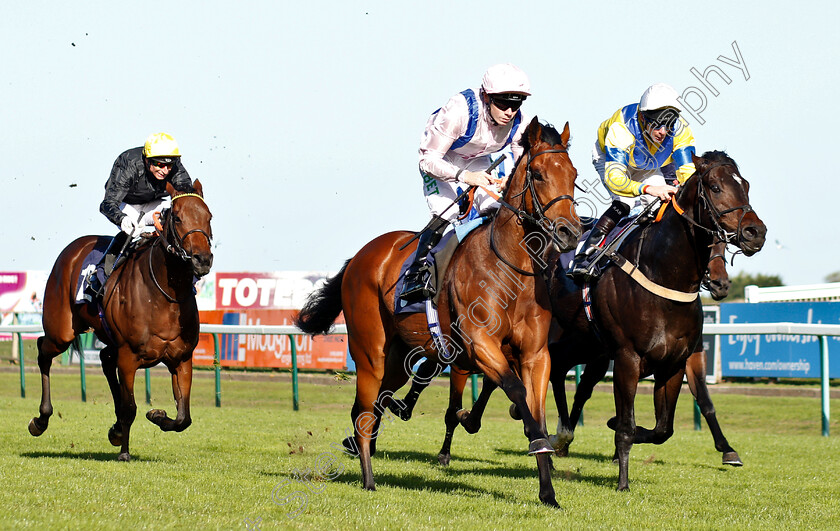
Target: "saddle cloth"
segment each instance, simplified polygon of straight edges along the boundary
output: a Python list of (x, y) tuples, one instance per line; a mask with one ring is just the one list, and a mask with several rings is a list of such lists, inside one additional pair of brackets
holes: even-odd
[[(444, 234), (439, 243), (431, 249), (427, 258), (432, 265), (432, 285), (438, 288), (438, 283), (442, 278), (457, 246), (469, 233), (482, 224), (490, 219), (489, 217), (479, 217), (457, 226), (452, 230)], [(401, 314), (426, 312), (426, 301), (422, 300), (405, 305), (399, 296), (402, 291), (406, 271), (413, 261), (416, 254), (415, 250), (401, 266), (400, 273), (395, 288), (395, 306), (394, 311), (395, 315)], [(437, 294), (433, 302), (437, 303)], [(434, 290), (439, 294), (439, 289)]]
[[(83, 259), (81, 271), (76, 283), (75, 300), (75, 304), (84, 304), (88, 302), (84, 297), (84, 293), (88, 283), (87, 279), (90, 272), (96, 269), (97, 264), (100, 262), (114, 237), (100, 236), (90, 253)], [(100, 271), (98, 273), (100, 282), (105, 283), (104, 272)]]

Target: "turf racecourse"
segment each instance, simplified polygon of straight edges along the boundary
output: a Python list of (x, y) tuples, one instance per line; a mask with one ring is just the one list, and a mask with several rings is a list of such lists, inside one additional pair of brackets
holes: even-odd
[[(532, 528), (599, 529), (840, 529), (840, 400), (832, 400), (832, 438), (820, 437), (819, 398), (713, 395), (723, 430), (746, 464), (741, 469), (722, 466), (707, 429), (694, 432), (691, 401), (683, 395), (678, 408), (676, 434), (662, 446), (635, 445), (631, 453), (630, 492), (616, 492), (617, 468), (612, 464), (613, 434), (604, 426), (612, 410), (612, 394), (596, 392), (585, 411), (585, 426), (579, 428), (570, 458), (555, 459), (554, 484), (562, 511), (539, 505), (535, 461), (528, 457), (521, 424), (507, 417), (507, 401), (499, 392), (490, 402), (482, 431), (471, 436), (460, 430), (454, 439), (452, 464), (446, 469), (435, 463), (441, 439), (447, 388), (432, 386), (421, 399), (411, 421), (384, 420), (374, 461), (377, 492), (361, 490), (359, 464), (336, 449), (348, 428), (354, 385), (352, 380), (326, 385), (302, 383), (300, 412), (291, 411), (291, 385), (271, 378), (223, 382), (223, 408), (214, 408), (213, 379), (195, 378), (192, 396), (193, 425), (183, 433), (163, 433), (145, 419), (142, 372), (137, 376), (138, 416), (131, 434), (132, 462), (119, 464), (105, 434), (113, 419), (113, 407), (103, 375), (91, 369), (88, 379), (88, 403), (79, 401), (79, 375), (53, 375), (54, 414), (48, 431), (38, 439), (30, 436), (25, 426), (37, 410), (40, 388), (38, 374), (27, 373), (27, 398), (20, 398), (18, 374), (0, 372), (0, 529), (353, 529), (528, 529)], [(168, 378), (157, 371), (152, 379), (153, 406), (174, 411)], [(650, 426), (653, 418), (650, 394), (637, 398), (638, 424)]]

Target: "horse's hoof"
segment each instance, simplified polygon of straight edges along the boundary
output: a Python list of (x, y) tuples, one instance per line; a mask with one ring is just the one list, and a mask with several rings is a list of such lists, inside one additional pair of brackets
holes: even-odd
[(722, 459), (722, 464), (727, 465), (738, 467), (743, 466), (743, 462), (740, 459), (739, 455), (734, 451), (729, 452), (724, 452)]
[(562, 510), (562, 509), (554, 497), (552, 497), (545, 499), (541, 499), (541, 502), (546, 505), (552, 507)]
[(37, 424), (37, 418), (32, 418), (28, 426), (28, 429), (31, 435), (37, 437), (43, 434), (46, 429), (46, 427), (43, 429), (39, 428)]
[(438, 455), (438, 460), (439, 464), (443, 466), (447, 466), (450, 464), (451, 456), (450, 454), (442, 454), (442, 453)]
[(608, 428), (613, 430), (614, 431), (616, 430), (617, 422), (617, 417), (613, 417), (607, 421), (607, 426)]
[(166, 418), (166, 411), (159, 409), (151, 409), (146, 414), (146, 418), (151, 422), (159, 426), (162, 420)]
[(394, 414), (402, 420), (407, 421), (411, 419), (412, 413), (411, 409), (408, 408), (403, 401), (392, 398), (392, 399), (388, 405), (388, 409)]
[(522, 420), (522, 417), (515, 404), (511, 404), (510, 408), (509, 409), (509, 414), (513, 420)]
[(548, 439), (544, 438), (540, 438), (534, 440), (530, 442), (529, 447), (528, 455), (535, 455), (545, 453), (553, 453), (554, 449), (549, 443)]
[(117, 460), (123, 462), (127, 462), (131, 460), (131, 455), (127, 452), (123, 452), (118, 455)]
[(470, 410), (463, 409), (459, 409), (455, 414), (456, 418), (457, 419), (459, 423), (463, 424), (464, 421), (469, 418), (470, 412)]
[(110, 443), (114, 446), (122, 446), (122, 433), (117, 431), (113, 425), (108, 432), (108, 438)]

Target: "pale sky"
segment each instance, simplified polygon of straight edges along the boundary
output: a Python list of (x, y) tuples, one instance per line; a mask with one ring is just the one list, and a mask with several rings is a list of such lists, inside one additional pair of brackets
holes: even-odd
[[(178, 139), (187, 171), (202, 182), (214, 219), (215, 271), (336, 270), (371, 238), (394, 229), (422, 229), (428, 217), (417, 166), (417, 148), (427, 117), (454, 93), (478, 85), (485, 68), (499, 62), (514, 62), (530, 76), (533, 93), (522, 110), (560, 127), (569, 120), (573, 138), (571, 158), (580, 173), (579, 184), (597, 182), (589, 156), (598, 125), (620, 107), (637, 101), (648, 84), (668, 82), (695, 108), (705, 107), (691, 123), (698, 151), (727, 150), (751, 184), (751, 203), (768, 228), (768, 243), (757, 256), (737, 258), (731, 272), (779, 274), (787, 285), (819, 283), (840, 266), (835, 230), (837, 173), (823, 149), (836, 149), (823, 135), (830, 132), (837, 93), (840, 7), (834, 2), (556, 2), (387, 2), (378, 0), (330, 2), (6, 2), (0, 15), (2, 152), (3, 222), (0, 232), (0, 271), (49, 270), (61, 249), (80, 234), (115, 234), (117, 229), (97, 211), (113, 161), (121, 151), (142, 144), (149, 133), (166, 130)], [(717, 97), (691, 73), (707, 73)], [(729, 83), (707, 68), (714, 64), (730, 79)], [(744, 67), (734, 66), (737, 46)]]

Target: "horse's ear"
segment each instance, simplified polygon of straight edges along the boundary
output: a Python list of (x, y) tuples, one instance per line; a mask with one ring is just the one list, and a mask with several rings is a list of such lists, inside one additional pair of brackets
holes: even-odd
[(203, 189), (201, 184), (199, 180), (196, 179), (193, 183), (193, 187), (195, 191), (195, 193), (202, 197), (203, 199)]
[(171, 183), (167, 181), (166, 184), (166, 190), (170, 197), (174, 197), (177, 193), (174, 187)]
[(534, 117), (527, 127), (525, 133), (525, 135), (528, 140), (529, 145), (533, 146), (540, 142), (541, 138), (541, 129), (538, 117), (534, 115)]
[(695, 166), (696, 173), (700, 174), (704, 172), (706, 168), (706, 161), (703, 157), (698, 157), (692, 153), (692, 160)]
[(565, 148), (568, 144), (570, 136), (570, 131), (569, 122), (567, 121), (561, 134), (561, 140), (562, 144)]

